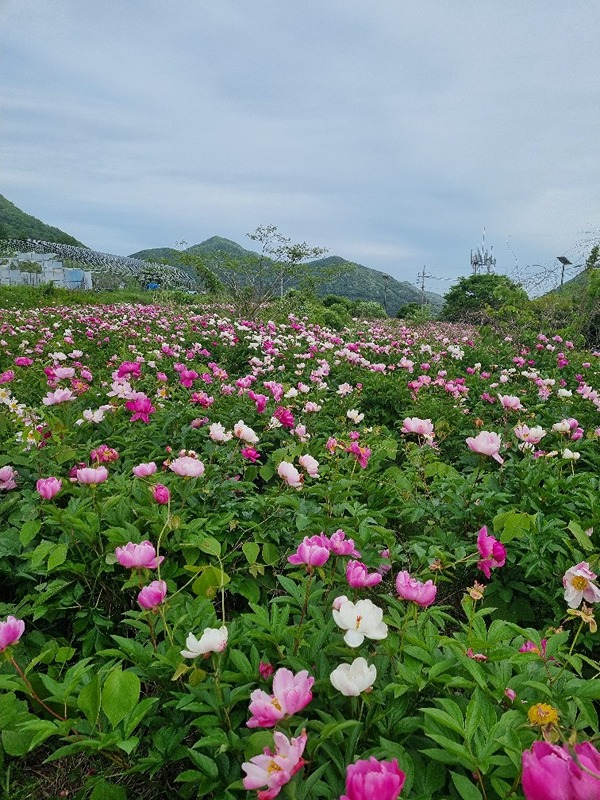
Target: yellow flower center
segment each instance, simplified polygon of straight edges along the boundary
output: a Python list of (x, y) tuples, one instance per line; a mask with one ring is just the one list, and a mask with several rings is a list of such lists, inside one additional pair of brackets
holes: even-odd
[(360, 615), (359, 614), (356, 618), (356, 630), (358, 630), (360, 626), (360, 624), (362, 620), (362, 616)]
[(275, 761), (271, 760), (268, 765), (267, 768), (267, 773), (271, 774), (271, 773), (275, 772), (282, 771), (282, 767), (279, 766)]
[(274, 696), (270, 703), (279, 711), (283, 710), (282, 709), (280, 704), (277, 698), (275, 697)]
[(556, 709), (550, 705), (546, 704), (536, 704), (529, 709), (528, 714), (528, 719), (532, 725), (539, 725), (541, 726), (550, 725), (558, 722), (558, 713)]
[(571, 582), (573, 587), (577, 590), (581, 591), (585, 590), (588, 586), (588, 581), (585, 577), (581, 576), (574, 576)]

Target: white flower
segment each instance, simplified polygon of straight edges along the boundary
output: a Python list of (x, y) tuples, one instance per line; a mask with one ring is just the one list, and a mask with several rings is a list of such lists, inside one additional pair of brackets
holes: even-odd
[(364, 418), (364, 414), (359, 413), (358, 409), (351, 409), (346, 414), (347, 418), (354, 422), (355, 424), (359, 424)]
[(578, 460), (580, 457), (580, 453), (576, 451), (571, 451), (570, 449), (566, 448), (565, 448), (562, 453), (562, 457), (565, 459), (570, 460)]
[(330, 673), (330, 680), (333, 686), (345, 696), (358, 696), (362, 692), (370, 688), (376, 679), (377, 673), (375, 665), (369, 665), (364, 657), (358, 657), (350, 664), (342, 664)]
[(241, 420), (240, 420), (234, 425), (233, 432), (236, 437), (249, 444), (254, 444), (258, 443), (259, 439), (255, 432)]
[(570, 426), (568, 420), (563, 420), (560, 422), (556, 423), (551, 427), (554, 432), (564, 433), (568, 433), (570, 430)]
[(195, 637), (193, 633), (189, 634), (186, 640), (186, 646), (187, 650), (180, 651), (182, 656), (186, 658), (195, 658), (200, 655), (204, 655), (213, 652), (222, 652), (227, 645), (228, 629), (223, 625), (220, 629), (206, 628), (199, 640)]
[(217, 422), (210, 425), (209, 430), (209, 436), (213, 442), (222, 443), (229, 441), (232, 438), (233, 434), (226, 431), (224, 426), (221, 423)]
[(333, 617), (336, 624), (346, 632), (344, 639), (347, 645), (351, 647), (356, 647), (363, 643), (365, 637), (375, 640), (381, 640), (386, 638), (388, 630), (387, 626), (383, 621), (383, 611), (370, 600), (366, 599), (354, 603), (342, 596), (334, 601)]
[(561, 398), (568, 398), (572, 397), (572, 391), (564, 389), (565, 388), (559, 388), (557, 392), (557, 396)]

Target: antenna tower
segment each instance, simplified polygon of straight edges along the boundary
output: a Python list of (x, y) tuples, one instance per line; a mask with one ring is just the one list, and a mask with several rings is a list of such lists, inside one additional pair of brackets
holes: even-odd
[(485, 243), (485, 227), (483, 230), (483, 237), (482, 244), (474, 253), (471, 249), (471, 266), (473, 275), (483, 274), (484, 270), (487, 275), (494, 272), (496, 264), (496, 259), (493, 254), (493, 245), (488, 252)]

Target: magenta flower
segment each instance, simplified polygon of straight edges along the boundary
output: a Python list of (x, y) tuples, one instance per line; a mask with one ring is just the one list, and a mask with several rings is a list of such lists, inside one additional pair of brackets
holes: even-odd
[(354, 456), (362, 469), (365, 469), (368, 465), (369, 460), (371, 456), (371, 450), (367, 447), (360, 447), (357, 442), (353, 441), (346, 449), (346, 451)]
[(399, 769), (397, 760), (387, 761), (379, 761), (372, 756), (367, 760), (360, 760), (347, 766), (345, 794), (339, 800), (397, 800), (404, 784), (406, 777), (405, 773)]
[(321, 566), (329, 559), (330, 552), (329, 544), (325, 536), (321, 536), (305, 537), (303, 541), (298, 547), (297, 552), (287, 558), (289, 563), (296, 565), (305, 564), (310, 567)]
[(342, 529), (338, 529), (331, 536), (329, 540), (330, 548), (335, 555), (342, 556), (350, 555), (356, 558), (361, 558), (360, 552), (356, 550), (354, 541), (350, 539), (345, 540), (346, 534)]
[(478, 536), (477, 545), (481, 559), (476, 566), (484, 572), (486, 578), (490, 578), (492, 568), (500, 567), (504, 566), (506, 559), (506, 550), (503, 544), (498, 541), (494, 537), (487, 534), (487, 527), (485, 526), (480, 529)]
[(268, 662), (260, 661), (259, 666), (259, 673), (262, 678), (266, 680), (275, 672), (274, 667)]
[(90, 456), (90, 461), (101, 463), (110, 463), (119, 459), (119, 454), (117, 450), (105, 444), (104, 443), (91, 451)]
[(157, 484), (152, 487), (152, 492), (153, 498), (156, 503), (165, 505), (169, 503), (170, 497), (170, 491), (165, 485), (161, 484)]
[(600, 796), (600, 753), (589, 741), (574, 745), (574, 750), (579, 762), (587, 771), (582, 770), (574, 760), (567, 745), (560, 746), (544, 741), (535, 741), (531, 749), (523, 752), (522, 757), (523, 772), (522, 777), (522, 787), (526, 800), (597, 800)]
[(173, 460), (169, 468), (178, 475), (185, 477), (190, 477), (194, 478), (202, 476), (205, 470), (203, 462), (198, 459), (191, 456), (181, 456)]
[(411, 577), (407, 571), (401, 571), (396, 578), (396, 590), (401, 598), (414, 602), (421, 607), (425, 608), (432, 604), (435, 600), (437, 592), (437, 586), (430, 580), (423, 582)]
[(108, 471), (104, 465), (96, 468), (86, 467), (76, 470), (76, 478), (79, 483), (91, 485), (95, 486), (104, 482), (108, 479)]
[(155, 462), (151, 462), (147, 463), (141, 463), (132, 468), (133, 475), (139, 478), (143, 478), (148, 477), (153, 474), (157, 471), (157, 466)]
[(33, 364), (33, 360), (30, 358), (22, 356), (21, 356), (14, 358), (14, 362), (16, 366), (29, 366)]
[(130, 411), (134, 412), (129, 422), (133, 422), (139, 420), (147, 424), (150, 422), (149, 416), (157, 410), (152, 405), (151, 400), (143, 393), (136, 393), (135, 397), (129, 400), (125, 404), (125, 408)]
[(600, 588), (592, 582), (598, 577), (590, 570), (588, 562), (581, 562), (567, 570), (563, 578), (563, 585), (565, 589), (564, 598), (570, 608), (577, 608), (583, 600), (593, 603), (600, 602)]
[(381, 574), (377, 572), (369, 574), (366, 565), (358, 561), (352, 560), (348, 562), (346, 569), (346, 578), (349, 584), (353, 588), (361, 588), (374, 586), (381, 582), (382, 578)]
[(17, 643), (23, 634), (25, 629), (25, 623), (21, 620), (16, 619), (16, 618), (10, 614), (5, 622), (0, 622), (0, 653), (4, 652), (8, 647)]
[(15, 478), (19, 475), (12, 465), (8, 465), (0, 468), (0, 491), (7, 491), (16, 488), (16, 483)]
[(268, 695), (262, 690), (256, 690), (250, 695), (251, 702), (249, 708), (252, 716), (247, 723), (247, 727), (272, 727), (285, 717), (293, 715), (302, 710), (312, 699), (311, 689), (315, 679), (309, 676), (307, 671), (303, 670), (295, 675), (289, 670), (281, 667), (275, 674), (273, 681), (273, 695)]
[(519, 652), (526, 653), (532, 652), (538, 655), (545, 660), (546, 656), (547, 639), (543, 638), (540, 643), (540, 645), (538, 645), (534, 642), (530, 640), (526, 641), (519, 649)]
[(130, 542), (123, 547), (117, 547), (115, 553), (118, 563), (122, 566), (133, 569), (156, 569), (164, 560), (163, 556), (157, 557), (154, 545), (150, 542), (146, 540), (138, 544)]
[(51, 499), (62, 489), (62, 481), (56, 477), (40, 478), (36, 483), (36, 489), (41, 498), (48, 500)]
[(294, 417), (292, 412), (288, 409), (282, 406), (278, 406), (275, 411), (273, 415), (281, 424), (284, 427), (290, 429), (294, 427), (295, 423)]
[(475, 437), (467, 437), (466, 442), (470, 450), (476, 453), (489, 456), (495, 459), (498, 463), (502, 464), (504, 460), (499, 454), (501, 443), (501, 439), (500, 435), (494, 432), (482, 431)]
[(167, 585), (165, 581), (161, 580), (155, 580), (139, 592), (137, 600), (139, 605), (146, 610), (151, 610), (155, 608), (163, 602), (167, 593)]
[(260, 457), (260, 452), (251, 446), (248, 446), (240, 449), (240, 453), (244, 459), (248, 460), (252, 463), (256, 463), (256, 462)]
[(275, 752), (265, 748), (264, 753), (256, 756), (241, 765), (246, 775), (243, 780), (245, 790), (254, 790), (266, 785), (266, 790), (259, 791), (257, 795), (258, 800), (273, 800), (279, 793), (281, 789), (305, 763), (302, 757), (306, 744), (307, 738), (306, 730), (303, 730), (301, 736), (290, 740), (282, 733), (278, 731), (274, 732)]

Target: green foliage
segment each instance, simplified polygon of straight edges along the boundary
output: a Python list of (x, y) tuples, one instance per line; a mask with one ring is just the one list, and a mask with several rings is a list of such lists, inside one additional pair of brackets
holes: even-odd
[(57, 228), (47, 225), (31, 215), (27, 214), (17, 207), (6, 198), (0, 194), (0, 220), (1, 232), (0, 239), (25, 239), (29, 238), (77, 246), (84, 246), (81, 242)]
[(448, 321), (461, 321), (475, 323), (482, 323), (490, 320), (492, 311), (504, 310), (505, 316), (514, 316), (528, 301), (526, 292), (516, 283), (506, 276), (491, 274), (482, 274), (462, 278), (445, 294), (441, 318)]

